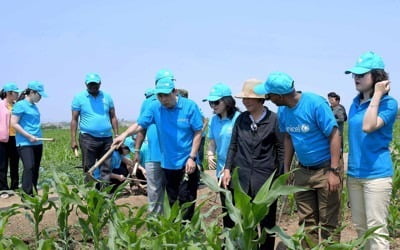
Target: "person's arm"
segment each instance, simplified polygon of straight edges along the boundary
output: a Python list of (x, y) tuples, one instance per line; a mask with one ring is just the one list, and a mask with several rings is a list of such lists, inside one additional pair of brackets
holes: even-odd
[(189, 156), (190, 156), (186, 162), (185, 171), (189, 174), (193, 173), (195, 171), (196, 167), (196, 161), (194, 160), (197, 156), (201, 141), (202, 131), (200, 130), (196, 131), (195, 131), (193, 139), (191, 151)]
[(20, 118), (21, 117), (14, 115), (12, 115), (11, 118), (11, 125), (16, 131), (17, 132), (21, 134), (25, 137), (31, 142), (35, 142), (38, 141), (36, 136), (30, 134), (22, 128), (23, 127), (19, 124)]
[(275, 125), (275, 132), (277, 139), (277, 141), (275, 145), (278, 163), (279, 172), (276, 174), (280, 174), (284, 173), (284, 151), (285, 153), (284, 146), (284, 134), (279, 131), (279, 127), (278, 120), (276, 120)]
[(109, 113), (111, 123), (114, 135), (114, 137), (118, 136), (118, 121), (116, 115), (115, 108), (113, 107), (114, 108), (110, 108)]
[(330, 144), (331, 164), (330, 168), (334, 171), (328, 171), (328, 190), (331, 191), (337, 191), (340, 187), (340, 177), (341, 171), (340, 160), (341, 144), (341, 140), (340, 133), (337, 127), (334, 127), (331, 134), (329, 138)]
[(70, 124), (70, 128), (71, 142), (70, 141), (71, 149), (73, 150), (76, 148), (78, 148), (78, 145), (76, 137), (77, 128), (78, 124), (78, 120), (80, 113), (79, 111), (72, 111), (72, 116)]
[(380, 128), (384, 125), (384, 121), (378, 116), (378, 112), (381, 98), (387, 93), (389, 92), (390, 88), (390, 82), (391, 81), (387, 80), (386, 81), (382, 81), (375, 84), (375, 89), (374, 94), (372, 98), (364, 116), (364, 118), (362, 128), (364, 132), (369, 133), (373, 132)]
[(126, 137), (137, 133), (144, 129), (137, 123), (135, 123), (133, 124), (121, 134), (115, 138), (114, 139), (112, 146), (116, 146), (118, 149), (124, 141)]
[(231, 173), (234, 162), (234, 158), (237, 151), (238, 143), (238, 128), (237, 124), (239, 124), (241, 120), (241, 116), (239, 116), (236, 121), (232, 131), (231, 139), (227, 154), (225, 165), (223, 172), (222, 181), (222, 185), (225, 189), (229, 186), (231, 178)]
[(141, 160), (140, 155), (140, 150), (144, 140), (146, 136), (146, 131), (148, 130), (141, 130), (143, 131), (139, 131), (136, 135), (135, 143), (135, 147), (134, 158), (135, 162), (139, 162), (139, 164)]
[(283, 143), (284, 145), (284, 173), (286, 173), (290, 171), (290, 168), (292, 161), (294, 153), (294, 149), (291, 137), (288, 133), (284, 133)]
[(344, 108), (340, 105), (339, 105), (336, 110), (335, 115), (334, 113), (335, 118), (338, 123), (346, 121), (345, 120), (345, 112)]

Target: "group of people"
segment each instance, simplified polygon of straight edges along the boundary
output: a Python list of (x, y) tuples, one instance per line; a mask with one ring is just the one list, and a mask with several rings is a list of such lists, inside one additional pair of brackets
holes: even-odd
[[(293, 172), (294, 185), (306, 187), (310, 190), (296, 193), (295, 197), (300, 224), (304, 223), (313, 242), (331, 237), (335, 240), (340, 241), (340, 234), (335, 231), (340, 225), (340, 202), (343, 179), (343, 122), (348, 121), (349, 149), (347, 179), (353, 221), (360, 236), (371, 227), (382, 226), (375, 232), (388, 237), (386, 221), (390, 199), (393, 170), (389, 146), (391, 141), (398, 108), (397, 101), (389, 95), (390, 83), (382, 58), (373, 52), (366, 52), (358, 59), (355, 66), (344, 72), (352, 75), (358, 92), (350, 108), (348, 118), (338, 96), (335, 92), (328, 93), (329, 105), (325, 98), (313, 93), (297, 91), (291, 76), (282, 72), (271, 72), (265, 81), (250, 79), (245, 81), (240, 93), (233, 95), (229, 86), (223, 83), (215, 84), (205, 99), (214, 113), (208, 123), (208, 147), (205, 151), (209, 168), (216, 168), (216, 175), (223, 187), (235, 192), (231, 180), (232, 171), (237, 167), (241, 188), (253, 199), (266, 180), (272, 175), (276, 178), (279, 174), (289, 172), (295, 154), (299, 164)], [(165, 190), (171, 204), (177, 201), (181, 204), (192, 201), (183, 218), (190, 220), (193, 215), (199, 181), (200, 149), (205, 126), (202, 112), (195, 102), (179, 94), (173, 72), (161, 69), (156, 75), (154, 88), (147, 90), (137, 121), (122, 133), (118, 134), (118, 123), (112, 98), (100, 89), (101, 79), (98, 74), (88, 74), (85, 80), (86, 89), (74, 97), (72, 104), (71, 135), (71, 149), (81, 149), (84, 173), (111, 148), (120, 148), (120, 153), (106, 160), (97, 171), (96, 177), (107, 182), (117, 178), (114, 171), (122, 164), (131, 165), (125, 158), (129, 151), (135, 154), (133, 161), (142, 161), (147, 180), (149, 211), (153, 214), (161, 214), (163, 197)], [(0, 189), (18, 188), (18, 157), (21, 157), (24, 167), (22, 189), (30, 195), (36, 187), (42, 150), (39, 112), (35, 104), (46, 95), (41, 83), (32, 81), (24, 92), (25, 100), (16, 102), (20, 91), (15, 84), (6, 84), (1, 92), (0, 113), (0, 155)], [(276, 218), (276, 201), (260, 224), (261, 228), (273, 228)], [(389, 249), (389, 241), (384, 237), (375, 237), (368, 242), (367, 249)], [(274, 235), (268, 235), (260, 249), (274, 249)], [(264, 105), (267, 100), (279, 107), (276, 114)], [(225, 227), (232, 227), (233, 223), (227, 213), (222, 220)], [(246, 111), (240, 112), (233, 97), (241, 99)], [(7, 185), (7, 162), (9, 158), (11, 186)], [(143, 141), (147, 142), (146, 156), (140, 154)], [(221, 194), (221, 202), (224, 210), (225, 199)], [(136, 134), (135, 142), (129, 141)], [(318, 224), (322, 229), (318, 233)]]

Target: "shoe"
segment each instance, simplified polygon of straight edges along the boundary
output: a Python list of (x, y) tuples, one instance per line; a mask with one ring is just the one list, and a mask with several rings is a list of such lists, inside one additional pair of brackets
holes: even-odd
[(11, 196), (7, 193), (4, 193), (0, 195), (0, 198), (5, 199), (9, 198)]

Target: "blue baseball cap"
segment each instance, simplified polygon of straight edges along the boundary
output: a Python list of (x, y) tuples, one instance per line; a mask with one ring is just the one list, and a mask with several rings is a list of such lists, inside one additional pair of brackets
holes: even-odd
[(262, 84), (260, 84), (254, 87), (254, 92), (257, 94), (275, 94), (282, 95), (290, 93), (294, 91), (294, 81), (288, 74), (281, 72), (273, 72), (271, 73), (270, 73), (266, 81)]
[(373, 52), (366, 52), (360, 56), (355, 65), (355, 66), (350, 69), (345, 71), (345, 74), (353, 73), (356, 74), (364, 74), (374, 69), (384, 69), (385, 66), (383, 61), (381, 57), (375, 53)]
[(160, 79), (166, 78), (169, 78), (173, 80), (175, 80), (173, 73), (169, 70), (165, 69), (162, 69), (160, 70), (156, 73), (155, 80), (156, 85), (157, 83)]
[(132, 136), (127, 136), (129, 137), (125, 137), (127, 138), (125, 139), (123, 144), (127, 146), (131, 152), (134, 152), (135, 148), (135, 141), (134, 141)]
[(15, 83), (11, 82), (6, 84), (3, 87), (3, 91), (6, 92), (10, 92), (10, 91), (19, 93), (23, 91), (19, 89)]
[(43, 97), (48, 97), (47, 93), (44, 91), (44, 87), (42, 83), (38, 81), (32, 81), (28, 83), (28, 88), (32, 90), (36, 91)]
[(223, 83), (216, 83), (211, 89), (209, 96), (204, 99), (203, 98), (203, 102), (208, 101), (216, 101), (226, 96), (231, 96), (232, 94), (230, 87)]
[(166, 94), (170, 94), (175, 87), (175, 85), (173, 79), (171, 78), (165, 77), (167, 78), (163, 78), (158, 81), (154, 90), (155, 95), (156, 94), (161, 94), (159, 93)]
[(148, 98), (152, 96), (153, 94), (154, 96), (154, 88), (149, 88), (147, 89), (146, 89), (144, 94), (146, 98)]
[(94, 83), (100, 84), (101, 83), (101, 79), (99, 75), (96, 73), (89, 73), (88, 75), (87, 73), (85, 80), (85, 84)]

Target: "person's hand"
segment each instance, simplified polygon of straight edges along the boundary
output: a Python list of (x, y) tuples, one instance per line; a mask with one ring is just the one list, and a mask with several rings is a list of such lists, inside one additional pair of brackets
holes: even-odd
[(38, 141), (37, 137), (33, 136), (34, 135), (29, 135), (28, 139), (29, 139), (30, 142), (37, 142)]
[(146, 172), (145, 168), (140, 165), (138, 166), (140, 167), (138, 167), (140, 171), (141, 171), (145, 178), (147, 178), (146, 173)]
[(230, 183), (231, 177), (230, 171), (229, 169), (225, 169), (222, 177), (222, 186), (226, 189), (227, 189)]
[(196, 168), (196, 163), (190, 156), (186, 162), (185, 168), (185, 172), (188, 174), (191, 174), (195, 172)]
[(120, 135), (115, 138), (114, 139), (112, 145), (112, 146), (116, 146), (116, 148), (119, 148), (122, 144), (124, 141), (126, 137), (126, 136), (123, 135), (125, 134), (122, 134)]
[(78, 149), (78, 146), (75, 140), (71, 140), (71, 148), (74, 152), (75, 149)]
[(121, 182), (124, 182), (126, 179), (127, 178), (123, 175), (117, 175), (117, 179)]
[(211, 154), (213, 155), (209, 154), (207, 160), (208, 158), (208, 168), (211, 170), (215, 170), (216, 168), (216, 166), (215, 155)]
[(375, 84), (375, 88), (374, 93), (379, 94), (382, 96), (389, 92), (390, 88), (390, 82), (389, 80), (385, 80), (383, 81), (378, 82)]
[(334, 173), (330, 171), (328, 171), (328, 190), (332, 192), (338, 191), (340, 187), (341, 182), (340, 179), (339, 175)]

